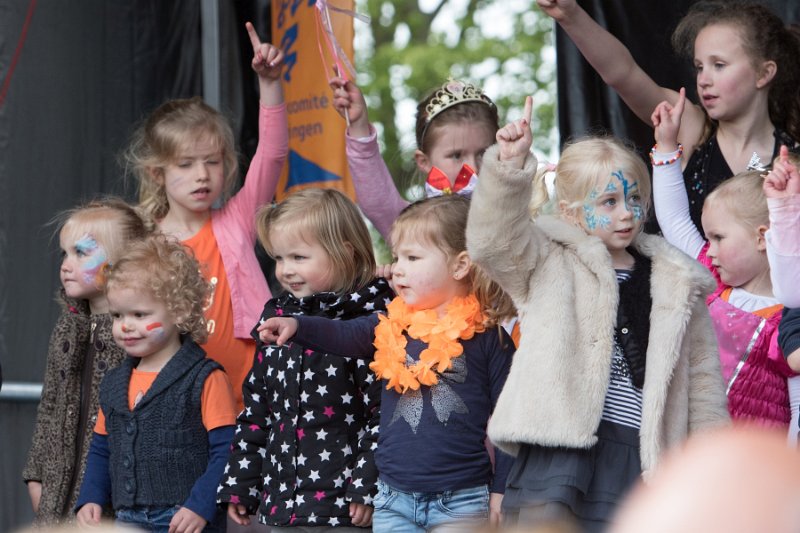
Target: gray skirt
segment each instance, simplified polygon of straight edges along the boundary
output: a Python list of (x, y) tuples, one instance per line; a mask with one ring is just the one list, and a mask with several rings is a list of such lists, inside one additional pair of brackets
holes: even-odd
[(581, 449), (522, 445), (507, 479), (507, 485), (502, 504), (504, 513), (514, 523), (514, 517), (524, 515), (520, 511), (556, 502), (571, 512), (571, 517), (586, 531), (604, 531), (618, 503), (637, 481), (641, 473), (638, 430), (602, 420), (597, 431), (598, 442), (590, 449)]

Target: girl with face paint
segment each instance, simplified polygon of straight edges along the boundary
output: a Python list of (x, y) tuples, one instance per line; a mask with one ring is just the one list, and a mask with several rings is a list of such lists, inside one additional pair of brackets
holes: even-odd
[(108, 370), (118, 365), (124, 357), (124, 351), (115, 345), (112, 339), (111, 320), (104, 291), (106, 270), (131, 242), (143, 238), (147, 233), (144, 222), (133, 208), (120, 199), (104, 199), (70, 210), (60, 217), (59, 241), (62, 257), (59, 273), (62, 286), (59, 298), (63, 308), (51, 336), (43, 388), (33, 440), (23, 475), (31, 500), (37, 525), (58, 523), (70, 517), (82, 478), (92, 430), (92, 418), (97, 411), (99, 384)]
[(604, 531), (618, 501), (639, 477), (659, 464), (663, 452), (682, 443), (689, 433), (726, 422), (728, 417), (715, 340), (704, 298), (713, 288), (713, 279), (703, 268), (659, 237), (640, 232), (649, 201), (650, 181), (644, 162), (633, 150), (614, 138), (595, 137), (576, 141), (566, 146), (554, 173), (536, 172), (537, 160), (530, 152), (532, 141), (530, 122), (532, 102), (528, 99), (523, 118), (498, 130), (497, 145), (487, 151), (467, 223), (467, 242), (470, 255), (512, 297), (522, 318), (521, 339), (509, 375), (489, 423), (488, 434), (496, 446), (516, 456), (506, 485), (503, 509), (507, 524), (525, 528), (556, 519), (578, 523), (582, 531)]

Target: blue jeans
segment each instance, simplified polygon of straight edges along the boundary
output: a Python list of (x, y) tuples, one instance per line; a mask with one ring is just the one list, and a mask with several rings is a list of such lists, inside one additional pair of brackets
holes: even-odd
[(486, 485), (461, 490), (438, 492), (408, 492), (397, 490), (378, 479), (378, 492), (374, 500), (373, 529), (375, 533), (419, 533), (450, 525), (457, 527), (454, 531), (465, 531), (464, 526), (479, 526), (488, 519), (489, 509), (489, 491)]
[[(170, 521), (181, 507), (180, 505), (163, 507), (146, 506), (131, 508), (125, 508), (117, 510), (115, 523), (121, 527), (132, 526), (140, 530), (148, 531), (158, 533), (168, 533)], [(214, 521), (207, 524), (203, 531), (205, 533), (224, 533), (226, 530), (226, 515), (219, 511)]]

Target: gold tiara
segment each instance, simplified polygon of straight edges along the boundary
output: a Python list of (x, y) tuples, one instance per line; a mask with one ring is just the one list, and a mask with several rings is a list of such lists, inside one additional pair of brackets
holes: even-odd
[(426, 126), (439, 114), (445, 110), (456, 105), (467, 102), (482, 102), (494, 108), (494, 103), (479, 88), (472, 84), (464, 81), (449, 78), (435, 93), (425, 108), (425, 115)]

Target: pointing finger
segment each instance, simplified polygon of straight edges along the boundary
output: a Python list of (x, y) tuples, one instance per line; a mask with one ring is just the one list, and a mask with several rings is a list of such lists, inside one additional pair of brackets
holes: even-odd
[(256, 50), (260, 47), (261, 43), (260, 39), (254, 27), (251, 22), (246, 22), (246, 29), (252, 45), (253, 49)]

